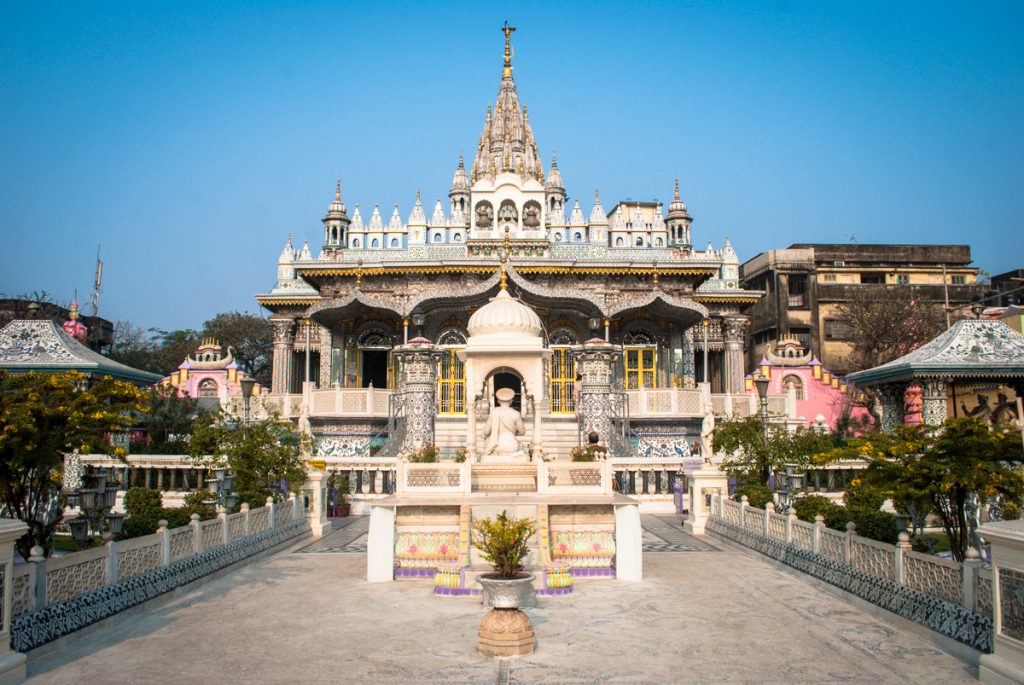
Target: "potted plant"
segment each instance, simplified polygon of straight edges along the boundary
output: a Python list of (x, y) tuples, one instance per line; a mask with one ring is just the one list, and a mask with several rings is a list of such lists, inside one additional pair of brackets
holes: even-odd
[(345, 517), (349, 516), (351, 506), (348, 500), (350, 486), (350, 482), (347, 476), (339, 475), (337, 471), (332, 471), (328, 479), (328, 486), (329, 490), (333, 495), (332, 503), (335, 517)]
[(532, 586), (534, 575), (524, 570), (522, 562), (529, 554), (528, 539), (536, 533), (536, 524), (528, 518), (509, 517), (506, 510), (494, 519), (484, 518), (473, 522), (473, 544), (480, 552), (483, 559), (492, 565), (493, 571), (476, 579), (484, 588), (484, 605), (499, 608), (514, 608), (533, 604), (534, 596)]

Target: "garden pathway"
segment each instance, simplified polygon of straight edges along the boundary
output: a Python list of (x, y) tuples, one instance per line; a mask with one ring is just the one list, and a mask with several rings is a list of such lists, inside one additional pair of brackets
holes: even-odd
[(476, 635), (483, 612), (478, 598), (434, 598), (429, 580), (368, 585), (365, 581), (365, 554), (359, 551), (366, 519), (355, 519), (330, 536), (259, 561), (121, 621), (32, 664), (32, 684), (225, 682), (254, 684), (331, 683), (714, 683), (772, 685), (786, 683), (890, 685), (974, 683), (968, 666), (919, 637), (850, 604), (757, 557), (717, 543), (684, 535), (674, 517), (644, 517), (645, 580), (635, 583), (601, 580), (581, 580), (571, 596), (540, 598), (539, 607), (529, 610), (539, 640), (536, 654), (500, 663), (476, 652)]

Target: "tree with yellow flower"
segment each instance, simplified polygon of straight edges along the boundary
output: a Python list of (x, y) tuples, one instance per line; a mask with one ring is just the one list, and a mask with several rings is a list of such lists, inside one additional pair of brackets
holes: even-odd
[(64, 455), (72, 452), (117, 454), (109, 438), (111, 433), (125, 430), (131, 426), (133, 413), (144, 411), (143, 393), (132, 384), (107, 377), (87, 387), (85, 375), (77, 372), (55, 373), (10, 373), (0, 370), (0, 504), (6, 517), (22, 520), (29, 526), (28, 532), (17, 543), (18, 552), (26, 559), (32, 546), (41, 545), (47, 555), (52, 547), (54, 530), (61, 518), (64, 503), (60, 495)]
[(828, 458), (858, 457), (869, 461), (863, 480), (890, 496), (898, 508), (909, 510), (911, 505), (918, 507), (926, 506), (930, 512), (939, 518), (948, 537), (954, 558), (963, 561), (970, 542), (967, 503), (972, 494), (977, 494), (982, 502), (1001, 495), (1008, 502), (1019, 503), (1024, 494), (1024, 478), (1020, 467), (1024, 460), (1019, 435), (971, 418), (948, 419), (939, 430), (922, 426), (903, 426), (891, 433), (874, 433), (852, 440), (849, 445), (829, 453)]

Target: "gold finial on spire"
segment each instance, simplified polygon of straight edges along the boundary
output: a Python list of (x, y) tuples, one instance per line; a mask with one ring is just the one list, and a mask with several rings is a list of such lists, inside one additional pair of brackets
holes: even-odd
[(340, 177), (337, 181), (336, 192), (336, 197), (335, 199), (340, 201), (341, 195), (341, 184)]
[(503, 243), (503, 247), (500, 258), (500, 281), (499, 285), (501, 290), (507, 290), (507, 261), (510, 254), (510, 234), (509, 227), (506, 226), (504, 233)]
[(674, 200), (678, 201), (680, 200), (679, 191), (679, 182), (677, 177), (675, 181)]
[(416, 199), (417, 203), (420, 203), (421, 201), (421, 193), (419, 188), (417, 188), (417, 194)]
[(509, 26), (507, 19), (501, 29), (505, 36), (504, 62), (503, 77), (512, 77), (512, 68), (511, 64), (512, 54), (510, 39), (511, 34), (516, 30), (514, 27)]
[(595, 186), (594, 204), (599, 204), (599, 188)]

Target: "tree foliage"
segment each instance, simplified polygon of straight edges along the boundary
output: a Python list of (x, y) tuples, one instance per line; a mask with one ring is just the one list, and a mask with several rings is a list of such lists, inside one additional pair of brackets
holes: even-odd
[(34, 545), (40, 545), (48, 555), (52, 545), (54, 530), (61, 517), (62, 505), (60, 494), (64, 455), (70, 452), (120, 454), (120, 448), (115, 448), (109, 439), (110, 433), (126, 430), (132, 425), (132, 416), (145, 411), (142, 391), (130, 384), (107, 377), (85, 389), (85, 375), (75, 372), (48, 374), (31, 372), (16, 374), (0, 371), (0, 502), (7, 517), (19, 519), (30, 525), (28, 533), (17, 542), (18, 550), (25, 559)]
[(189, 436), (198, 411), (197, 400), (187, 397), (181, 397), (173, 386), (158, 385), (146, 391), (144, 398), (144, 411), (136, 417), (135, 428), (140, 428), (144, 431), (143, 444), (139, 446), (144, 453), (159, 454), (184, 454), (188, 452)]
[(741, 480), (767, 484), (772, 471), (783, 472), (787, 464), (807, 467), (811, 455), (829, 451), (833, 445), (831, 437), (803, 426), (791, 432), (783, 423), (769, 421), (766, 428), (760, 416), (721, 420), (715, 429), (713, 439), (715, 450), (722, 449), (728, 454), (721, 468), (728, 474)]
[(871, 286), (849, 289), (848, 299), (837, 307), (836, 314), (848, 324), (851, 330), (850, 342), (853, 348), (849, 358), (850, 366), (855, 369), (867, 369), (886, 363), (912, 351), (935, 337), (945, 329), (945, 313), (941, 305), (927, 301), (916, 295), (913, 286)]
[(287, 491), (296, 491), (305, 481), (307, 472), (301, 455), (310, 451), (309, 438), (296, 432), (290, 424), (273, 418), (242, 425), (224, 412), (200, 416), (195, 422), (188, 452), (196, 462), (204, 466), (227, 465), (235, 475), (234, 489), (239, 492), (280, 495)]
[(969, 497), (974, 493), (984, 500), (1000, 495), (1012, 502), (1019, 502), (1024, 493), (1024, 480), (1019, 467), (1024, 458), (1018, 433), (1011, 433), (970, 418), (948, 419), (940, 429), (927, 429), (923, 426), (904, 426), (892, 433), (874, 433), (852, 440), (849, 445), (830, 454), (829, 458), (862, 458), (870, 462), (863, 479), (887, 494), (899, 506), (909, 503), (925, 506), (941, 520), (955, 558), (962, 561), (969, 545), (969, 528), (965, 509)]
[(129, 321), (117, 321), (114, 336), (109, 356), (124, 364), (166, 376), (174, 372), (189, 354), (195, 350), (204, 338), (214, 338), (226, 350), (230, 347), (234, 349), (235, 358), (241, 369), (264, 385), (269, 386), (272, 361), (272, 325), (259, 315), (234, 311), (218, 314), (205, 322), (201, 331), (191, 329), (167, 330), (152, 328), (147, 331)]
[(234, 349), (237, 362), (246, 373), (263, 385), (269, 387), (273, 354), (272, 327), (269, 321), (258, 315), (236, 311), (217, 314), (214, 318), (205, 322), (202, 333), (204, 337), (215, 337), (226, 350), (229, 346)]

